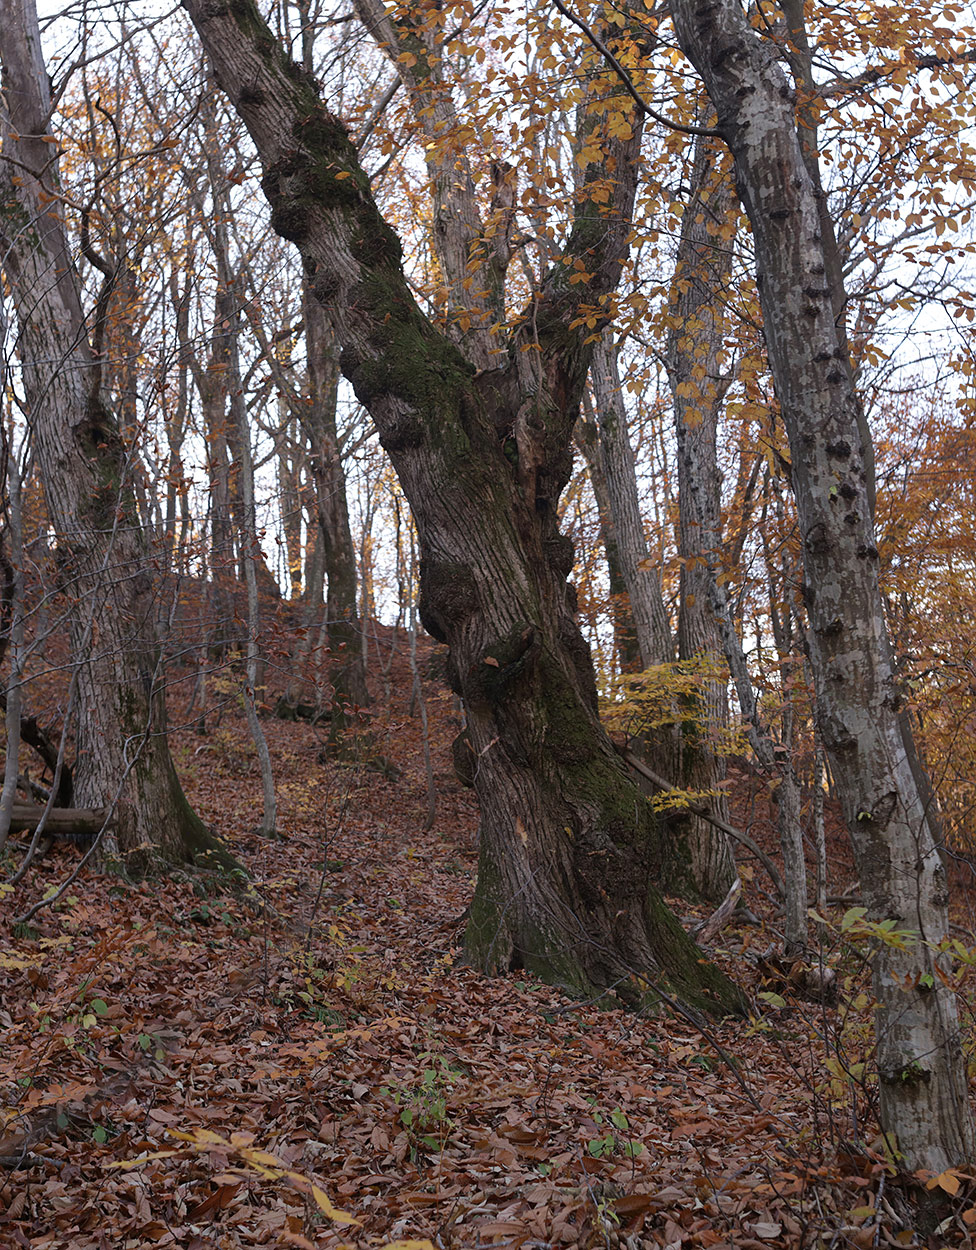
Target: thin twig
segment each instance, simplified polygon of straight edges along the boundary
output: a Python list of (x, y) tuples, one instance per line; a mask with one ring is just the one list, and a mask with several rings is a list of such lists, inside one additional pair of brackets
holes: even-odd
[[(785, 899), (785, 888), (781, 877), (774, 863), (748, 834), (735, 828), (700, 805), (692, 801), (685, 801), (688, 809), (742, 844), (756, 856), (765, 868), (780, 897)], [(651, 770), (629, 750), (622, 750), (621, 756), (629, 766), (663, 791), (672, 791), (675, 787)]]

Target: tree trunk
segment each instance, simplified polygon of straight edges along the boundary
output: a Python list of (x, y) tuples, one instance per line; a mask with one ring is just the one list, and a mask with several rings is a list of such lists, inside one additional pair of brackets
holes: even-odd
[[(603, 140), (601, 105), (594, 97), (581, 123), (603, 152), (586, 170), (566, 249), (568, 258), (585, 258), (590, 285), (570, 284), (567, 264), (557, 264), (511, 343), (507, 367), (480, 372), (420, 311), (403, 276), (400, 243), (377, 210), (365, 175), (342, 124), (322, 105), (316, 84), (285, 54), (250, 1), (184, 0), (225, 89), (248, 127), (263, 163), (273, 228), (299, 246), (315, 297), (330, 307), (342, 351), (341, 369), (371, 414), (414, 512), (421, 555), (421, 619), (432, 636), (450, 645), (450, 684), (465, 700), (482, 818), (481, 860), (467, 937), (468, 957), (487, 971), (524, 967), (580, 993), (612, 988), (627, 998), (660, 989), (709, 1010), (741, 1010), (740, 994), (702, 955), (667, 909), (653, 884), (661, 842), (656, 822), (599, 724), (591, 658), (576, 623), (566, 578), (572, 566), (572, 545), (558, 533), (558, 499), (572, 469), (571, 437), (590, 360), (584, 317), (571, 329), (582, 302), (595, 303), (619, 281), (634, 193), (639, 131), (635, 121), (629, 136)], [(603, 193), (608, 166), (616, 171), (610, 203), (598, 204), (588, 193), (597, 178)]]
[[(741, 639), (733, 619), (725, 587), (717, 442), (718, 416), (726, 386), (719, 363), (722, 344), (721, 292), (727, 285), (731, 254), (719, 235), (733, 214), (731, 186), (701, 134), (694, 142), (692, 200), (683, 215), (666, 349), (667, 366), (674, 403), (679, 464), (679, 543), (685, 559), (682, 570), (682, 611), (679, 616), (679, 642), (686, 657), (708, 646), (709, 636), (720, 643), (729, 667), (749, 741), (769, 783), (784, 866), (785, 948), (792, 955), (807, 948), (807, 900), (799, 787), (789, 753), (778, 750), (760, 711)], [(690, 775), (716, 778), (715, 765), (704, 754), (688, 759)], [(706, 692), (718, 724), (725, 704), (725, 688)]]
[(73, 793), (80, 806), (97, 808), (116, 803), (115, 844), (133, 868), (158, 860), (177, 862), (200, 859), (232, 866), (234, 862), (190, 809), (175, 773), (166, 740), (160, 657), (154, 629), (155, 590), (145, 536), (139, 524), (130, 479), (130, 457), (108, 403), (92, 380), (97, 378), (65, 231), (48, 128), (51, 104), (34, 0), (11, 0), (0, 24), (0, 53), (8, 111), (2, 151), (18, 163), (3, 167), (1, 192), (6, 209), (0, 221), (4, 266), (18, 320), (18, 345), (31, 426), (56, 542), (60, 590), (71, 600), (71, 648), (78, 667), (79, 723)]
[[(606, 336), (595, 346), (590, 372), (599, 427), (598, 452), (606, 484), (622, 576), (626, 585), (643, 669), (670, 663), (674, 657), (674, 643), (662, 592), (660, 566), (651, 559), (641, 514), (634, 457), (628, 433), (628, 423), (615, 347)], [(661, 880), (669, 892), (692, 898), (723, 899), (734, 880), (734, 863), (726, 836), (687, 809), (673, 812), (661, 868)], [(681, 711), (675, 704), (675, 723), (642, 731), (634, 748), (674, 785), (680, 784), (683, 754)]]
[[(795, 750), (793, 691), (796, 684), (791, 676), (798, 662), (794, 622), (793, 592), (800, 579), (799, 572), (786, 544), (782, 544), (780, 554), (781, 567), (777, 570), (777, 557), (770, 547), (767, 525), (762, 525), (762, 543), (767, 571), (770, 618), (778, 662), (779, 684), (782, 702), (781, 725), (777, 755), (782, 779), (773, 796), (778, 808), (778, 823), (787, 892), (784, 902), (786, 950), (800, 953), (808, 943), (808, 887), (802, 822), (800, 785), (794, 764)], [(786, 529), (782, 495), (767, 473), (764, 494), (772, 497), (769, 508), (778, 520), (777, 533), (783, 534)]]
[(227, 268), (227, 254), (222, 247), (218, 254), (218, 278), (235, 295), (228, 329), (230, 338), (227, 379), (231, 417), (237, 443), (241, 513), (238, 539), (247, 597), (247, 635), (245, 655), (245, 680), (243, 693), (246, 718), (258, 761), (263, 793), (263, 814), (257, 832), (265, 838), (277, 835), (277, 809), (272, 762), (267, 742), (257, 710), (260, 659), (259, 644), (260, 621), (257, 568), (260, 557), (260, 547), (256, 524), (254, 474), (250, 434), (242, 386), (238, 344), (240, 325), (238, 290)]
[[(3, 558), (4, 574), (9, 572), (8, 583), (9, 601), (4, 605), (9, 617), (4, 631), (7, 636), (0, 646), (10, 654), (10, 672), (6, 688), (5, 715), (6, 740), (3, 785), (0, 794), (0, 851), (2, 851), (13, 828), (12, 819), (20, 770), (22, 689), (25, 676), (25, 607), (23, 521), (19, 453), (5, 429), (1, 435), (7, 472), (7, 511), (6, 526), (10, 539), (10, 562)], [(0, 381), (5, 382), (5, 370), (0, 367)], [(0, 313), (0, 329), (6, 331), (6, 326)]]
[(626, 412), (617, 362), (617, 351), (608, 335), (594, 346), (591, 374), (599, 432), (599, 446), (613, 522), (622, 576), (626, 585), (643, 669), (666, 663), (673, 658), (671, 630), (662, 594), (660, 568), (651, 560), (641, 515), (633, 450), (630, 445)]
[(236, 558), (231, 510), (230, 457), (228, 441), (227, 382), (230, 354), (230, 320), (234, 313), (232, 292), (219, 286), (215, 296), (213, 328), (208, 359), (204, 367), (191, 355), (191, 365), (200, 398), (209, 485), (208, 499), (210, 539), (209, 552), (211, 626), (210, 653), (222, 659), (228, 649), (239, 646), (241, 630), (236, 618), (233, 592)]
[(325, 309), (306, 286), (304, 293), (304, 314), (308, 364), (308, 406), (301, 418), (311, 450), (311, 467), (315, 488), (320, 540), (323, 544), (327, 585), (327, 622), (331, 679), (333, 686), (333, 730), (346, 720), (347, 710), (367, 707), (369, 701), (361, 642), (361, 628), (357, 606), (357, 568), (349, 521), (345, 477), (340, 454), (336, 418), (338, 374), (338, 351)]
[(606, 562), (612, 609), (615, 646), (621, 673), (641, 672), (642, 666), (626, 583), (623, 578), (610, 498), (599, 443), (599, 428), (593, 415), (588, 396), (583, 394), (583, 414), (578, 422), (575, 441), (584, 458), (598, 511), (601, 537)]
[[(693, 148), (690, 195), (683, 214), (669, 310), (665, 356), (673, 400), (678, 458), (678, 552), (681, 561), (677, 634), (678, 661), (704, 657), (713, 663), (721, 655), (721, 646), (710, 604), (710, 561), (720, 557), (720, 552), (706, 550), (705, 542), (722, 544), (721, 481), (717, 458), (718, 419), (727, 384), (720, 361), (723, 342), (723, 292), (731, 271), (731, 251), (719, 234), (735, 220), (731, 180), (716, 161), (716, 152), (699, 137)], [(726, 773), (724, 757), (709, 743), (709, 728), (717, 735), (728, 726), (727, 680), (705, 678), (700, 694), (689, 700), (687, 726), (682, 724), (675, 784), (684, 789), (714, 793), (707, 803), (714, 815), (729, 823), (728, 798), (722, 786)], [(736, 877), (731, 842), (699, 817), (691, 815), (688, 840), (694, 874), (706, 898), (723, 899)]]
[(907, 1168), (937, 1171), (973, 1160), (974, 1142), (956, 1003), (937, 951), (948, 935), (947, 887), (907, 726), (899, 718), (901, 699), (892, 667), (878, 580), (878, 555), (870, 505), (870, 446), (834, 312), (837, 295), (830, 282), (817, 195), (798, 137), (791, 90), (773, 48), (751, 29), (745, 13), (734, 0), (671, 0), (679, 44), (701, 74), (718, 117), (718, 128), (734, 155), (738, 193), (752, 224), (767, 350), (791, 452), (793, 481), (803, 547), (809, 654), (815, 683), (817, 720), (855, 849), (863, 898), (871, 921), (891, 921), (914, 934), (902, 949), (880, 941), (873, 959), (882, 1125)]

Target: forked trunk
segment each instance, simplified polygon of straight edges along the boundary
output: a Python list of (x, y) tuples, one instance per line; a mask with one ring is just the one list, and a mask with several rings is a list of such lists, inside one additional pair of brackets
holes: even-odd
[[(321, 102), (316, 85), (283, 52), (250, 0), (183, 0), (214, 63), (218, 79), (244, 120), (262, 158), (274, 229), (298, 245), (316, 298), (329, 305), (342, 351), (341, 369), (372, 416), (414, 512), (421, 553), (421, 616), (427, 630), (450, 646), (451, 683), (466, 704), (482, 818), (481, 864), (467, 940), (470, 958), (490, 971), (522, 966), (577, 991), (617, 989), (625, 997), (661, 989), (705, 1010), (741, 1010), (741, 995), (700, 953), (665, 906), (653, 884), (659, 840), (653, 818), (597, 720), (592, 663), (574, 616), (568, 577), (573, 546), (557, 532), (557, 504), (572, 467), (571, 438), (590, 358), (580, 306), (617, 285), (636, 183), (633, 168), (640, 140), (636, 123), (628, 138), (604, 139), (601, 103), (594, 98), (583, 119), (589, 142), (602, 144), (601, 160), (588, 165), (566, 252), (585, 259), (592, 283), (581, 292), (564, 264), (555, 265), (531, 313), (511, 341), (505, 367), (480, 372), (420, 311), (403, 276), (400, 243), (377, 211), (365, 174), (343, 127)], [(602, 198), (608, 164), (617, 172), (609, 205), (588, 194), (598, 178)]]

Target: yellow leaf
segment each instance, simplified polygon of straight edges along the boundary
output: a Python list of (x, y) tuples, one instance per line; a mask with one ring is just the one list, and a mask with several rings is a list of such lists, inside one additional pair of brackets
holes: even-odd
[(927, 1190), (932, 1190), (937, 1187), (942, 1189), (952, 1197), (959, 1192), (960, 1184), (958, 1177), (954, 1171), (947, 1170), (931, 1178), (926, 1183)]
[(281, 1169), (281, 1161), (273, 1155), (267, 1152), (261, 1150), (246, 1148), (240, 1148), (239, 1152), (242, 1158), (246, 1159), (248, 1162), (262, 1165), (268, 1167)]
[(230, 1144), (225, 1138), (210, 1130), (200, 1128), (188, 1133), (176, 1130), (170, 1130), (170, 1135), (180, 1140), (199, 1146), (217, 1145), (230, 1148)]
[(317, 1205), (322, 1212), (335, 1222), (347, 1225), (358, 1225), (362, 1222), (347, 1213), (339, 1210), (333, 1206), (325, 1192), (313, 1183), (310, 1183), (310, 1192)]
[(182, 1152), (175, 1150), (165, 1150), (143, 1154), (131, 1160), (108, 1161), (104, 1166), (128, 1170), (142, 1165), (147, 1162), (172, 1157)]

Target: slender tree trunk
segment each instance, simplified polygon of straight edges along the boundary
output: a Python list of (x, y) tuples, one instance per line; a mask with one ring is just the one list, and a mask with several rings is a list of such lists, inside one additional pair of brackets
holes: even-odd
[(584, 457), (599, 516), (601, 536), (607, 568), (612, 610), (615, 645), (621, 672), (640, 672), (642, 667), (627, 587), (623, 577), (609, 493), (599, 443), (599, 428), (594, 417), (588, 395), (584, 392), (583, 413), (577, 425), (576, 443)]
[[(778, 750), (760, 713), (740, 636), (733, 620), (724, 585), (720, 476), (717, 457), (718, 417), (727, 384), (720, 365), (723, 323), (722, 302), (731, 267), (731, 251), (721, 236), (734, 214), (731, 182), (714, 147), (698, 135), (692, 160), (692, 196), (683, 216), (665, 356), (674, 404), (679, 467), (679, 549), (683, 557), (678, 643), (683, 658), (722, 647), (732, 675), (749, 741), (769, 781), (784, 864), (785, 947), (790, 954), (802, 953), (807, 943), (807, 899), (800, 819), (801, 805), (798, 783), (789, 754)], [(697, 787), (718, 786), (724, 770), (713, 752), (691, 752), (685, 763), (688, 781), (700, 777)], [(727, 722), (725, 686), (710, 682), (697, 716), (711, 714), (714, 725)]]
[[(777, 753), (786, 791), (781, 783), (773, 797), (779, 806), (778, 821), (786, 887), (785, 910), (785, 934), (787, 950), (802, 951), (808, 942), (808, 888), (801, 811), (800, 783), (795, 771), (793, 687), (792, 673), (798, 662), (792, 596), (799, 577), (786, 548), (782, 552), (780, 569), (768, 540), (766, 526), (762, 526), (763, 546), (767, 570), (770, 616), (778, 661), (780, 695), (782, 702), (781, 730)], [(776, 516), (780, 534), (785, 530), (784, 508), (778, 486), (767, 478), (766, 491), (772, 497), (772, 510)]]
[(816, 906), (821, 916), (826, 916), (828, 881), (828, 866), (825, 821), (825, 802), (824, 752), (817, 734), (813, 770), (813, 786), (811, 819), (816, 855)]
[[(365, 175), (342, 124), (323, 106), (314, 83), (288, 58), (248, 0), (228, 6), (185, 0), (223, 87), (242, 116), (261, 156), (274, 229), (298, 245), (316, 298), (330, 306), (342, 351), (341, 368), (375, 421), (415, 515), (421, 559), (421, 618), (426, 629), (450, 647), (450, 683), (465, 700), (483, 822), (479, 876), (466, 939), (469, 958), (488, 971), (523, 966), (579, 992), (611, 987), (627, 997), (659, 986), (702, 1008), (734, 1010), (742, 1004), (738, 993), (699, 953), (653, 887), (661, 843), (659, 827), (598, 722), (593, 670), (566, 581), (573, 560), (572, 545), (558, 533), (558, 500), (572, 470), (571, 439), (591, 358), (580, 302), (594, 303), (618, 283), (636, 185), (634, 165), (640, 141), (636, 119), (627, 137), (603, 138), (602, 105), (595, 97), (581, 120), (586, 140), (602, 144), (601, 160), (588, 164), (564, 258), (584, 256), (592, 279), (585, 292), (569, 282), (567, 264), (557, 264), (510, 345), (509, 366), (481, 372), (421, 313), (403, 276), (400, 244), (377, 210)], [(610, 204), (600, 204), (588, 194), (594, 179), (605, 188), (608, 161), (617, 170)], [(505, 442), (514, 443), (515, 465), (505, 454)]]
[(212, 614), (210, 653), (220, 657), (240, 642), (240, 633), (235, 617), (233, 586), (235, 579), (236, 554), (231, 509), (230, 458), (227, 434), (227, 374), (230, 356), (230, 323), (234, 313), (232, 292), (218, 286), (214, 306), (214, 319), (209, 356), (204, 367), (191, 356), (194, 375), (200, 399), (208, 472), (210, 602)]
[[(627, 416), (615, 347), (605, 336), (595, 347), (590, 371), (599, 426), (599, 455), (605, 479), (622, 575), (626, 585), (643, 669), (674, 661), (674, 642), (663, 597), (660, 567), (651, 560), (641, 515), (634, 456), (627, 429)], [(726, 835), (690, 811), (675, 812), (669, 826), (666, 853), (662, 859), (661, 878), (670, 893), (719, 900), (725, 897), (734, 879), (734, 860)], [(681, 709), (675, 706), (675, 724), (641, 733), (639, 751), (674, 785), (686, 785), (683, 775), (686, 742), (691, 736), (681, 717)]]
[(159, 651), (154, 632), (155, 592), (145, 534), (138, 521), (130, 477), (130, 458), (109, 405), (92, 380), (97, 377), (65, 231), (48, 128), (51, 100), (33, 0), (10, 0), (0, 24), (0, 57), (8, 112), (3, 137), (3, 152), (17, 161), (15, 180), (7, 164), (0, 171), (5, 212), (0, 221), (4, 268), (18, 320), (18, 344), (32, 432), (57, 545), (59, 584), (72, 606), (71, 631), (74, 660), (78, 666), (79, 722), (74, 789), (78, 805), (98, 809), (116, 802), (115, 842), (132, 867), (154, 860), (234, 862), (189, 808), (174, 770), (167, 743)]
[[(665, 357), (673, 400), (678, 458), (678, 549), (681, 562), (677, 644), (679, 660), (689, 661), (701, 656), (714, 663), (722, 649), (711, 604), (711, 585), (722, 550), (721, 481), (717, 456), (718, 420), (728, 381), (720, 364), (724, 329), (724, 292), (731, 270), (731, 248), (721, 234), (735, 219), (730, 176), (722, 169), (715, 150), (699, 137), (695, 142), (691, 164), (690, 193), (683, 216), (669, 310)], [(724, 759), (709, 743), (707, 726), (717, 734), (728, 725), (727, 681), (705, 678), (700, 694), (689, 700), (687, 723), (681, 726), (675, 784), (693, 791), (713, 792), (708, 806), (724, 821), (729, 822)], [(723, 899), (735, 877), (735, 863), (730, 840), (692, 813), (688, 838), (695, 877), (707, 898)]]
[[(178, 356), (175, 410), (165, 401), (164, 418), (168, 450), (166, 479), (165, 554), (170, 567), (181, 573), (187, 572), (188, 560), (185, 545), (189, 525), (188, 488), (183, 469), (182, 450), (186, 432), (189, 405), (188, 358), (191, 354), (189, 329), (190, 279), (183, 290), (178, 289), (175, 267), (168, 284), (175, 318), (175, 333)], [(164, 394), (166, 363), (161, 361), (160, 393)]]
[(23, 520), (21, 502), (21, 478), (17, 452), (4, 432), (4, 446), (7, 474), (7, 508), (10, 545), (9, 612), (8, 651), (10, 659), (10, 670), (6, 692), (5, 726), (6, 730), (5, 763), (2, 790), (0, 794), (0, 851), (5, 846), (9, 835), (19, 776), (22, 703), (25, 656), (25, 605), (23, 543)]
[(673, 659), (673, 645), (669, 620), (662, 593), (660, 569), (650, 556), (641, 515), (633, 450), (628, 436), (627, 419), (615, 347), (606, 336), (594, 347), (591, 374), (599, 432), (599, 452), (602, 462), (622, 575), (627, 590), (643, 669), (666, 663)]
[(410, 572), (408, 592), (409, 599), (408, 620), (408, 650), (412, 681), (411, 716), (416, 707), (421, 721), (422, 746), (427, 792), (427, 811), (422, 829), (425, 833), (433, 826), (436, 816), (437, 798), (432, 759), (429, 725), (421, 677), (417, 657), (418, 617), (416, 596), (417, 564), (414, 536), (411, 530), (410, 541)]
[[(259, 648), (260, 617), (257, 572), (260, 549), (255, 514), (254, 473), (249, 429), (243, 393), (238, 348), (240, 317), (237, 299), (229, 329), (231, 335), (227, 377), (231, 415), (237, 437), (241, 503), (241, 528), (238, 540), (244, 574), (247, 598), (246, 680), (243, 693), (246, 717), (258, 761), (263, 793), (263, 813), (258, 832), (266, 838), (277, 834), (277, 809), (272, 762), (267, 742), (256, 707), (259, 682), (260, 655)], [(228, 273), (223, 273), (228, 289), (237, 293)]]
[(306, 287), (304, 301), (305, 330), (308, 358), (309, 404), (301, 419), (311, 448), (311, 469), (315, 486), (320, 539), (323, 545), (327, 586), (328, 639), (331, 656), (330, 676), (334, 689), (333, 728), (338, 730), (346, 719), (347, 711), (366, 707), (369, 701), (360, 635), (361, 627), (357, 606), (357, 575), (355, 550), (350, 529), (345, 480), (336, 424), (338, 353), (326, 310)]
[(834, 311), (839, 298), (825, 253), (820, 205), (797, 131), (792, 92), (773, 49), (750, 28), (745, 12), (732, 0), (671, 0), (679, 44), (701, 74), (735, 163), (738, 194), (752, 224), (767, 350), (790, 448), (803, 553), (809, 653), (816, 691), (817, 721), (855, 849), (862, 893), (871, 921), (891, 921), (914, 935), (901, 948), (880, 942), (873, 959), (882, 1125), (908, 1169), (937, 1171), (973, 1160), (974, 1142), (956, 1002), (937, 950), (948, 937), (947, 885), (909, 730), (900, 715), (901, 698), (893, 671), (878, 581), (878, 554), (871, 509), (871, 448)]

